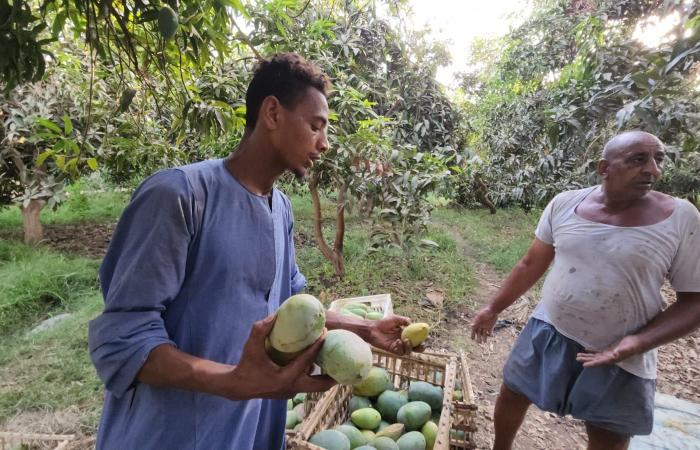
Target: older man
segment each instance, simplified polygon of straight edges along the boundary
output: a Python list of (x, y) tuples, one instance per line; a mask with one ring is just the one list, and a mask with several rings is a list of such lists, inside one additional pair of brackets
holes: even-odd
[[(590, 449), (627, 449), (631, 435), (649, 434), (652, 428), (657, 356), (655, 348), (690, 333), (700, 325), (700, 214), (689, 202), (651, 190), (664, 162), (664, 145), (650, 133), (636, 131), (619, 134), (607, 143), (597, 167), (602, 182), (599, 186), (561, 193), (553, 199), (542, 214), (532, 245), (514, 268), (499, 291), (473, 320), (472, 337), (483, 343), (490, 334), (499, 314), (530, 288), (554, 262), (542, 288), (541, 300), (517, 341), (504, 367), (501, 391), (495, 406), (495, 449), (509, 449), (531, 403), (542, 409), (585, 421)], [(659, 290), (666, 277), (677, 293), (677, 301), (667, 308)]]

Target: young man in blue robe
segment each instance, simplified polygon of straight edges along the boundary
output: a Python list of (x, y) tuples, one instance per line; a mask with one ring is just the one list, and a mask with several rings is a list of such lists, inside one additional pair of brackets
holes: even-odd
[[(301, 291), (307, 282), (295, 263), (292, 208), (286, 196), (274, 188), (274, 183), (287, 169), (301, 178), (328, 147), (327, 137), (329, 81), (318, 68), (294, 54), (281, 54), (260, 62), (246, 94), (247, 126), (239, 147), (228, 157), (157, 172), (139, 185), (120, 220), (99, 273), (106, 309), (89, 324), (90, 355), (107, 390), (97, 438), (97, 449), (186, 449), (275, 450), (283, 448), (287, 398), (298, 392), (325, 391), (335, 383), (326, 376), (310, 376), (310, 370), (322, 343), (320, 339), (284, 368), (271, 362), (263, 344), (273, 325), (275, 311), (286, 298)], [(410, 321), (397, 315), (373, 323), (328, 312), (326, 327), (350, 329), (375, 346), (400, 354), (411, 350), (400, 338), (401, 329)]]

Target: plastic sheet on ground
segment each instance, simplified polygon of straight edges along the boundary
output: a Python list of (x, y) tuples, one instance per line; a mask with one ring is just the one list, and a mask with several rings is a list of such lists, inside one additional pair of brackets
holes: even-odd
[(648, 436), (637, 436), (632, 439), (629, 450), (700, 450), (700, 405), (665, 394), (657, 393), (655, 400), (654, 423), (653, 433)]

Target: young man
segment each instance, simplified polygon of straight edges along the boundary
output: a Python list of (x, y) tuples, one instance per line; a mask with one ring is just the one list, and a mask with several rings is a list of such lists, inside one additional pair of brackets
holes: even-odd
[[(246, 94), (247, 126), (239, 147), (226, 159), (207, 161), (156, 173), (141, 184), (122, 215), (99, 273), (105, 301), (105, 311), (89, 324), (90, 355), (107, 390), (97, 441), (98, 449), (279, 449), (283, 446), (287, 398), (298, 392), (324, 391), (334, 384), (328, 377), (308, 375), (322, 343), (321, 338), (286, 367), (276, 366), (266, 355), (264, 342), (274, 323), (274, 313), (285, 299), (305, 288), (305, 279), (296, 266), (293, 241), (293, 219), (289, 200), (272, 185), (286, 169), (302, 177), (327, 148), (328, 81), (318, 68), (294, 54), (280, 54), (260, 63)], [(327, 313), (327, 328), (349, 328), (374, 345), (400, 354), (411, 350), (400, 340), (400, 331), (409, 321), (399, 315), (373, 322)]]
[[(607, 143), (597, 169), (602, 179), (602, 185), (558, 194), (545, 209), (535, 233), (536, 239), (508, 277), (499, 291), (474, 318), (472, 336), (483, 343), (490, 334), (499, 314), (530, 288), (554, 262), (543, 286), (541, 300), (517, 341), (503, 370), (503, 383), (495, 408), (495, 449), (509, 449), (531, 403), (542, 409), (585, 421), (590, 449), (626, 449), (631, 435), (650, 433), (652, 429), (656, 370), (656, 348), (695, 330), (700, 324), (700, 216), (691, 203), (651, 190), (660, 175), (664, 156), (664, 145), (653, 135), (642, 132), (628, 132), (617, 136)], [(677, 293), (677, 301), (667, 309), (660, 292), (665, 277)]]

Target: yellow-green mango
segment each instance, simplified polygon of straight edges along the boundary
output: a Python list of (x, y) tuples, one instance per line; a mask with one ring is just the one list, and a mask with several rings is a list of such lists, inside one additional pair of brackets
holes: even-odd
[(288, 353), (299, 352), (315, 342), (322, 335), (325, 325), (325, 309), (318, 299), (311, 295), (305, 294), (298, 294), (288, 298), (279, 308), (273, 328), (269, 336), (271, 346), (279, 352)]
[(436, 440), (438, 430), (438, 426), (432, 421), (427, 421), (421, 429), (421, 433), (424, 435), (426, 442), (426, 450), (433, 450), (434, 445)]
[(372, 408), (363, 408), (355, 411), (351, 414), (351, 419), (354, 424), (359, 428), (363, 430), (371, 430), (377, 428), (381, 421), (381, 417), (380, 413), (376, 410)]
[(338, 329), (329, 331), (326, 336), (316, 361), (323, 371), (340, 384), (352, 385), (362, 381), (368, 376), (372, 363), (372, 355), (370, 346), (357, 335), (347, 330)]
[(354, 394), (356, 395), (368, 397), (373, 397), (377, 396), (388, 389), (393, 389), (389, 374), (385, 369), (377, 367), (372, 367), (369, 371), (368, 375), (360, 382), (354, 385), (353, 390)]
[(427, 338), (430, 330), (430, 326), (425, 323), (412, 323), (404, 328), (401, 335), (401, 338), (410, 342), (412, 347), (416, 347), (423, 343)]

